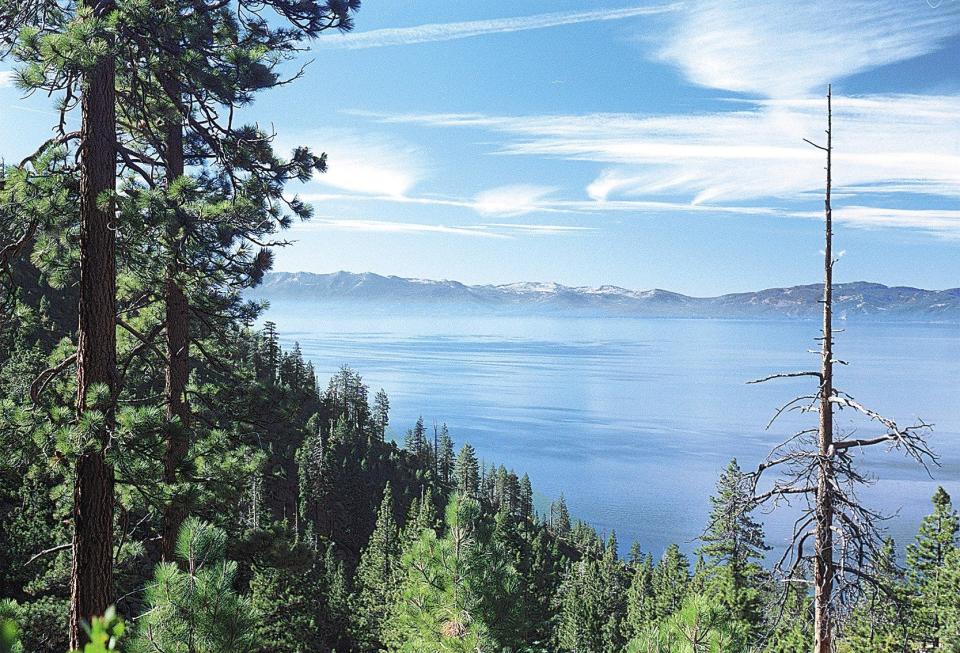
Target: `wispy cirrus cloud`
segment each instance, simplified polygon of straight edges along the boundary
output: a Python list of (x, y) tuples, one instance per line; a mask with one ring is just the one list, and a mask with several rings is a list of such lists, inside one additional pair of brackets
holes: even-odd
[[(952, 240), (960, 240), (960, 210), (942, 209), (913, 209), (860, 206), (841, 206), (834, 210), (835, 219), (850, 226), (869, 229), (886, 228), (907, 228), (926, 232)], [(799, 214), (803, 217), (822, 219), (823, 215), (822, 211)]]
[(490, 223), (490, 224), (481, 225), (486, 228), (504, 230), (521, 234), (569, 234), (595, 231), (595, 227), (564, 225), (519, 223)]
[(377, 233), (408, 234), (441, 234), (485, 238), (496, 238), (500, 239), (509, 238), (506, 234), (496, 232), (481, 226), (452, 226), (437, 224), (371, 219), (350, 219), (326, 217), (320, 217), (298, 225), (296, 229), (307, 231), (322, 231), (326, 230)]
[[(578, 214), (583, 215), (607, 213), (659, 214), (682, 213), (745, 215), (777, 215), (786, 214), (784, 210), (767, 207), (720, 204), (693, 204), (686, 202), (632, 199), (569, 199), (552, 197), (540, 199), (536, 204), (526, 204), (523, 211), (512, 210), (513, 216), (536, 213)], [(297, 195), (302, 201), (314, 203), (345, 202), (352, 204), (359, 202), (428, 206), (434, 207), (468, 209), (482, 215), (494, 215), (480, 212), (475, 198), (442, 197), (431, 195), (384, 195), (349, 193), (306, 193)], [(511, 216), (499, 213), (505, 217)]]
[(497, 215), (507, 217), (513, 217), (536, 212), (572, 212), (573, 209), (561, 208), (557, 202), (547, 199), (557, 188), (532, 185), (508, 185), (489, 189), (481, 192), (472, 198), (441, 197), (437, 196), (419, 196), (401, 193), (386, 194), (381, 192), (364, 195), (336, 193), (313, 193), (301, 194), (300, 198), (305, 201), (316, 202), (343, 200), (355, 201), (359, 200), (382, 201), (402, 204), (469, 209), (483, 215)]
[[(683, 198), (693, 203), (803, 197), (822, 188), (821, 153), (801, 141), (824, 133), (825, 101), (819, 98), (743, 101), (727, 111), (677, 115), (608, 114), (500, 116), (476, 114), (444, 114), (368, 115), (385, 122), (482, 129), (502, 135), (504, 141), (493, 151), (498, 154), (532, 156), (594, 162), (604, 167), (588, 189), (590, 197), (597, 200), (637, 197), (652, 199), (659, 197)], [(838, 191), (848, 190), (862, 194), (918, 193), (960, 198), (960, 125), (955, 118), (960, 112), (960, 95), (875, 95), (834, 98), (835, 177)]]
[(555, 12), (525, 16), (446, 23), (436, 23), (397, 28), (390, 28), (333, 35), (318, 40), (314, 47), (318, 49), (360, 49), (447, 41), (489, 35), (550, 28), (583, 23), (610, 21), (667, 13), (678, 9), (678, 3), (665, 5), (645, 6), (575, 12)]
[(786, 6), (779, 0), (688, 0), (677, 10), (671, 28), (662, 33), (657, 54), (661, 60), (674, 65), (691, 81), (702, 86), (774, 97), (788, 97), (824, 87), (849, 75), (933, 52), (941, 47), (946, 39), (960, 33), (960, 2), (904, 2), (900, 0), (807, 0)]
[(14, 82), (14, 71), (8, 70), (0, 70), (0, 88), (12, 87)]
[(559, 235), (592, 231), (593, 227), (564, 225), (513, 223), (487, 223), (475, 225), (455, 225), (376, 219), (358, 219), (327, 217), (320, 217), (304, 223), (299, 223), (296, 228), (303, 231), (338, 231), (399, 234), (439, 234), (480, 238), (509, 239), (517, 235)]
[[(481, 114), (448, 114), (364, 115), (383, 122), (484, 130), (498, 135), (500, 140), (490, 153), (594, 162), (599, 169), (584, 191), (588, 198), (557, 197), (557, 190), (522, 186), (493, 189), (491, 206), (514, 207), (517, 215), (535, 211), (597, 212), (604, 211), (700, 211), (799, 215), (796, 204), (818, 198), (823, 188), (822, 154), (801, 140), (823, 134), (826, 107), (823, 98), (805, 98), (733, 102), (729, 110), (709, 113), (674, 115), (610, 114), (501, 116)], [(960, 95), (874, 95), (834, 98), (835, 192), (851, 205), (897, 206), (920, 197), (939, 205), (960, 199)], [(878, 209), (847, 212), (849, 225), (908, 228), (941, 233), (960, 231), (960, 224), (943, 214)], [(440, 200), (477, 208), (477, 200)]]

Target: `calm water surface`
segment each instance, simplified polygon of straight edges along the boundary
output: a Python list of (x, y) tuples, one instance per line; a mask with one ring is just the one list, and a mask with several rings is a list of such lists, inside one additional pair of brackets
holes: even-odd
[[(468, 440), (486, 462), (501, 462), (529, 475), (542, 503), (564, 493), (573, 514), (606, 533), (615, 528), (624, 551), (635, 540), (657, 556), (670, 541), (692, 552), (710, 509), (708, 499), (721, 469), (735, 456), (744, 468), (756, 466), (770, 446), (800, 428), (815, 425), (815, 415), (792, 417), (764, 430), (776, 407), (794, 396), (812, 391), (812, 381), (802, 379), (747, 386), (745, 382), (774, 372), (817, 368), (816, 322), (732, 321), (680, 319), (390, 315), (361, 318), (322, 306), (274, 303), (267, 317), (277, 323), (285, 347), (297, 340), (323, 380), (345, 363), (359, 371), (373, 391), (384, 387), (391, 399), (391, 431), (397, 439), (421, 414), (428, 423), (446, 421), (458, 445)], [(908, 424), (919, 418), (936, 425), (932, 440), (943, 466), (931, 469), (932, 479), (897, 453), (868, 456), (864, 461), (878, 481), (864, 493), (866, 500), (896, 516), (887, 527), (901, 545), (911, 539), (937, 485), (942, 483), (960, 504), (960, 325), (873, 324), (847, 323), (837, 337), (837, 356), (851, 363), (838, 369), (837, 386), (879, 411)], [(775, 545), (786, 535), (787, 517), (767, 517), (768, 539)], [(842, 412), (837, 425), (860, 436), (876, 432), (868, 425)]]

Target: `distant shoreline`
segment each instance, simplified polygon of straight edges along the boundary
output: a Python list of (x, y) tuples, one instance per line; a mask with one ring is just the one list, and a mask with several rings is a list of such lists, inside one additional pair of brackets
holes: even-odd
[[(805, 321), (819, 319), (821, 285), (813, 284), (707, 297), (694, 297), (659, 289), (638, 291), (612, 286), (590, 287), (571, 287), (553, 283), (524, 283), (472, 286), (453, 281), (438, 281), (342, 272), (327, 274), (281, 272), (267, 274), (262, 284), (247, 293), (247, 298), (272, 302), (308, 302), (332, 308), (362, 305), (379, 313), (414, 313), (430, 307), (456, 308), (457, 313), (475, 315), (582, 317), (587, 318), (635, 318)], [(834, 311), (841, 321), (960, 325), (960, 288), (936, 291), (863, 282), (853, 282), (834, 285)]]

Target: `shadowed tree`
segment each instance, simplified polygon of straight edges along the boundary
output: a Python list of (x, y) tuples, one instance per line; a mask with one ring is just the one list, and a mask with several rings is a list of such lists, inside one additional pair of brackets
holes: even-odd
[(287, 199), (283, 192), (288, 180), (308, 180), (314, 172), (325, 172), (325, 156), (314, 156), (307, 148), (296, 148), (288, 161), (277, 156), (272, 145), (274, 136), (255, 125), (234, 123), (235, 112), (252, 101), (256, 93), (293, 81), (279, 76), (278, 67), (299, 49), (303, 41), (329, 29), (350, 30), (352, 14), (360, 4), (355, 0), (292, 3), (285, 0), (238, 0), (230, 10), (219, 1), (170, 0), (161, 4), (128, 0), (124, 20), (127, 57), (138, 64), (124, 68), (120, 94), (125, 139), (118, 151), (139, 185), (158, 198), (154, 228), (158, 264), (147, 284), (163, 305), (164, 369), (164, 401), (168, 420), (163, 457), (163, 477), (171, 496), (164, 506), (163, 557), (170, 558), (180, 523), (188, 507), (177, 489), (192, 440), (188, 384), (193, 344), (206, 359), (210, 350), (200, 343), (204, 336), (220, 338), (219, 325), (249, 318), (237, 292), (258, 283), (272, 263), (271, 247), (286, 244), (272, 234), (290, 225), (289, 213), (306, 220), (311, 210), (297, 198)]
[[(256, 91), (287, 83), (273, 71), (297, 49), (298, 42), (329, 28), (348, 29), (359, 0), (292, 2), (285, 0), (191, 1), (93, 0), (67, 4), (53, 0), (0, 0), (0, 48), (12, 48), (25, 67), (17, 74), (21, 87), (59, 96), (60, 120), (53, 137), (40, 148), (76, 147), (79, 183), (79, 323), (76, 353), (54, 368), (50, 376), (77, 364), (77, 412), (82, 444), (76, 456), (74, 523), (75, 530), (71, 628), (73, 644), (80, 643), (79, 623), (105, 611), (112, 594), (114, 471), (108, 455), (115, 429), (116, 400), (122, 384), (117, 364), (117, 325), (130, 332), (152, 352), (160, 330), (143, 333), (118, 318), (117, 274), (118, 240), (125, 237), (118, 222), (142, 238), (136, 246), (146, 262), (156, 259), (159, 275), (147, 266), (142, 277), (146, 305), (158, 296), (163, 303), (164, 395), (168, 418), (162, 480), (173, 486), (189, 447), (190, 409), (186, 399), (192, 322), (196, 319), (216, 334), (218, 323), (250, 313), (237, 310), (239, 289), (257, 282), (271, 261), (267, 247), (278, 242), (263, 238), (289, 222), (282, 207), (304, 218), (310, 211), (298, 200), (283, 197), (283, 182), (323, 170), (324, 160), (299, 147), (288, 162), (273, 155), (271, 137), (256, 127), (233, 123), (236, 110), (249, 102)], [(164, 550), (168, 558), (184, 511), (179, 496), (164, 505)], [(31, 222), (9, 250), (5, 243), (2, 264), (32, 236), (37, 223)], [(66, 131), (66, 114), (79, 105), (82, 126), (77, 133)], [(126, 223), (120, 214), (139, 212), (147, 219)], [(118, 203), (118, 166), (124, 183)], [(203, 298), (197, 313), (190, 297)]]
[[(76, 453), (73, 501), (74, 531), (72, 549), (70, 635), (71, 645), (79, 648), (83, 635), (80, 624), (104, 613), (113, 600), (113, 561), (114, 469), (107, 456), (115, 428), (115, 403), (117, 390), (116, 319), (116, 231), (115, 224), (116, 158), (115, 33), (112, 21), (116, 7), (110, 0), (90, 0), (64, 5), (48, 0), (0, 1), (0, 45), (7, 49), (16, 43), (17, 56), (22, 60), (36, 62), (30, 53), (43, 49), (38, 65), (19, 75), (19, 82), (26, 88), (64, 92), (57, 135), (41, 146), (38, 154), (52, 147), (77, 145), (79, 185), (79, 317), (76, 355), (64, 362), (62, 370), (75, 361), (77, 372), (76, 410), (81, 444)], [(82, 115), (80, 132), (66, 132), (64, 115), (78, 104)]]

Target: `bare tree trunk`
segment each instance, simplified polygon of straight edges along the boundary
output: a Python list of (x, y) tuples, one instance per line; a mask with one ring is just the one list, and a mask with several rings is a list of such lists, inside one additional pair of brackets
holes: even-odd
[[(775, 379), (814, 377), (819, 381), (818, 394), (797, 396), (776, 410), (770, 425), (784, 414), (798, 409), (806, 412), (809, 400), (818, 406), (818, 429), (804, 429), (775, 447), (752, 475), (754, 505), (776, 504), (794, 497), (804, 497), (804, 509), (796, 524), (787, 551), (775, 567), (782, 572), (787, 565), (786, 582), (802, 581), (798, 574), (807, 572), (809, 563), (813, 566), (814, 602), (814, 653), (832, 653), (837, 607), (841, 599), (851, 599), (866, 583), (878, 585), (871, 568), (884, 559), (879, 522), (884, 516), (859, 502), (854, 489), (868, 481), (855, 467), (852, 452), (880, 444), (902, 451), (929, 472), (928, 464), (938, 464), (938, 458), (926, 442), (925, 434), (931, 427), (920, 419), (915, 426), (901, 427), (893, 420), (863, 405), (852, 396), (835, 387), (833, 373), (834, 356), (832, 334), (832, 272), (835, 261), (832, 254), (832, 90), (828, 87), (828, 122), (826, 147), (804, 138), (805, 142), (826, 153), (825, 224), (823, 310), (820, 369), (773, 374), (749, 383), (760, 383)], [(834, 430), (834, 410), (852, 410), (870, 422), (878, 424), (884, 431), (876, 437), (838, 438)], [(768, 491), (758, 492), (758, 482), (764, 473), (775, 469), (781, 472)], [(814, 538), (813, 555), (805, 545), (811, 534)]]
[[(106, 416), (92, 443), (78, 456), (74, 490), (70, 620), (71, 648), (79, 648), (85, 637), (80, 623), (104, 613), (113, 600), (113, 550), (114, 470), (105, 457), (115, 423), (114, 396), (116, 389), (116, 288), (114, 202), (108, 194), (115, 191), (116, 176), (115, 63), (108, 55), (85, 74), (81, 105), (82, 115), (80, 158), (81, 180), (80, 285), (77, 366), (77, 413), (82, 416), (87, 410), (99, 410)], [(94, 386), (105, 388), (108, 394), (90, 394)]]
[[(186, 397), (186, 389), (189, 373), (189, 349), (190, 337), (188, 300), (176, 277), (180, 255), (178, 241), (179, 231), (175, 222), (168, 229), (168, 244), (170, 260), (168, 264), (165, 282), (165, 322), (166, 344), (165, 399), (167, 416), (170, 421), (166, 436), (164, 459), (164, 483), (171, 485), (177, 483), (177, 470), (185, 458), (189, 448), (190, 409)], [(182, 504), (175, 498), (165, 506), (163, 519), (162, 542), (162, 559), (169, 561), (173, 560), (177, 536), (185, 514)], [(168, 184), (184, 174), (183, 136), (181, 123), (177, 120), (168, 127), (166, 145), (166, 171)]]
[(815, 653), (832, 653), (832, 628), (831, 605), (834, 577), (833, 544), (833, 499), (832, 494), (835, 480), (832, 459), (833, 435), (833, 407), (831, 403), (833, 392), (832, 291), (832, 229), (831, 186), (832, 122), (831, 91), (828, 87), (827, 167), (826, 171), (824, 271), (821, 379), (818, 434), (820, 459), (816, 497), (815, 557), (814, 574), (815, 596)]

